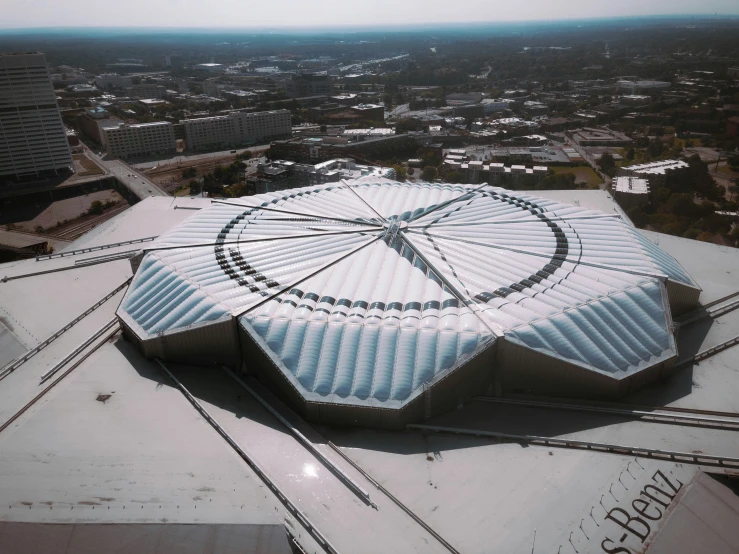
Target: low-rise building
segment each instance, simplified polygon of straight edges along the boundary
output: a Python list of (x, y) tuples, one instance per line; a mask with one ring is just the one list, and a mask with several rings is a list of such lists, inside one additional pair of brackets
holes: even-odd
[(483, 106), (484, 114), (487, 115), (498, 112), (508, 110), (512, 102), (510, 99), (492, 99), (486, 98), (481, 101), (481, 105)]
[(176, 153), (176, 144), (173, 126), (171, 122), (151, 122), (153, 123), (130, 124), (120, 124), (114, 127), (103, 127), (102, 132), (107, 153), (110, 157), (128, 159), (156, 156)]
[(203, 71), (213, 73), (219, 73), (224, 71), (226, 67), (222, 64), (214, 63), (203, 63), (199, 64), (193, 65), (193, 69), (197, 71)]
[(685, 170), (690, 167), (688, 163), (682, 160), (664, 160), (660, 161), (623, 167), (618, 170), (619, 176), (629, 176), (642, 178), (648, 180), (652, 190), (662, 183), (670, 172)]
[(521, 165), (506, 166), (502, 163), (488, 163), (478, 160), (466, 161), (466, 156), (458, 155), (448, 155), (443, 164), (450, 169), (461, 173), (463, 181), (471, 184), (486, 182), (492, 185), (519, 189), (527, 187), (534, 187), (542, 181), (548, 174), (548, 168), (544, 166), (538, 166), (528, 167)]
[(637, 177), (623, 176), (619, 176), (614, 179), (613, 186), (614, 197), (622, 208), (627, 209), (636, 206), (640, 206), (648, 204), (649, 200), (649, 183), (647, 179)]
[(76, 121), (78, 128), (88, 137), (98, 144), (104, 144), (104, 139), (102, 129), (105, 127), (116, 127), (124, 122), (119, 119), (114, 117), (106, 110), (100, 107), (86, 109), (83, 113), (77, 116)]
[(237, 90), (230, 90), (222, 89), (220, 92), (220, 96), (224, 98), (233, 102), (237, 102), (242, 104), (247, 104), (252, 102), (259, 98), (259, 95), (255, 92), (236, 89)]
[(360, 116), (361, 120), (374, 121), (384, 121), (385, 117), (385, 109), (383, 105), (377, 104), (361, 104), (350, 107), (350, 110)]
[(154, 84), (142, 83), (143, 84), (132, 85), (128, 92), (129, 96), (139, 99), (158, 99), (163, 97), (166, 92), (166, 87)]
[(634, 95), (639, 93), (654, 94), (662, 90), (670, 89), (671, 83), (668, 82), (649, 80), (620, 80), (616, 84), (618, 91), (629, 94)]
[(581, 146), (620, 146), (618, 147), (630, 146), (633, 142), (631, 138), (622, 133), (608, 129), (600, 128), (586, 127), (574, 130), (567, 133), (575, 143)]
[(482, 93), (478, 92), (472, 92), (468, 93), (453, 93), (446, 95), (445, 99), (448, 105), (459, 105), (480, 103), (482, 100)]
[(229, 84), (219, 83), (206, 82), (203, 86), (203, 92), (209, 96), (216, 97), (222, 97), (222, 92), (227, 91), (233, 90), (237, 87)]
[(338, 158), (314, 164), (305, 164), (292, 161), (282, 160), (275, 161), (269, 164), (259, 164), (256, 175), (247, 178), (247, 183), (254, 188), (255, 193), (258, 194), (291, 188), (334, 182), (338, 182), (342, 179), (353, 179), (368, 176), (390, 178), (395, 178), (395, 172), (392, 168), (377, 166), (357, 164), (354, 159), (346, 158)]
[(343, 136), (352, 137), (358, 137), (360, 140), (369, 137), (377, 137), (390, 136), (395, 134), (395, 128), (367, 128), (365, 129), (344, 129), (342, 133)]
[(132, 87), (132, 80), (130, 76), (124, 76), (113, 73), (103, 74), (95, 77), (95, 83), (101, 90), (106, 91), (117, 89), (128, 89)]
[(96, 86), (87, 84), (74, 84), (66, 87), (67, 91), (71, 93), (80, 94), (95, 94), (99, 92), (99, 90)]
[(146, 108), (150, 110), (157, 107), (163, 106), (169, 104), (166, 100), (155, 98), (142, 98), (138, 100), (137, 104)]
[(321, 75), (309, 73), (298, 74), (293, 75), (291, 80), (287, 81), (285, 84), (287, 95), (292, 98), (320, 96), (330, 96), (333, 92), (333, 80), (327, 75)]
[(389, 151), (401, 152), (409, 148), (412, 143), (415, 147), (415, 140), (407, 134), (392, 134), (385, 136), (379, 136), (367, 137), (362, 140), (354, 140), (350, 135), (344, 136), (327, 136), (302, 138), (297, 138), (289, 140), (278, 140), (271, 143), (269, 156), (273, 159), (285, 159), (303, 163), (316, 163), (337, 158), (359, 157), (371, 158), (378, 153), (385, 154)]

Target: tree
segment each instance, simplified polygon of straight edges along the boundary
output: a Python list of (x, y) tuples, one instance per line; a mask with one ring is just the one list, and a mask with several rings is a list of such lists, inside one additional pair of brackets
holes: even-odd
[(545, 177), (537, 188), (543, 190), (560, 190), (574, 189), (578, 188), (575, 184), (576, 176), (573, 172), (565, 172), (563, 173), (553, 173)]
[(195, 177), (197, 174), (197, 169), (194, 167), (191, 167), (184, 169), (181, 174), (181, 175), (183, 179), (189, 179)]
[(202, 188), (199, 182), (194, 180), (192, 180), (189, 185), (190, 189), (189, 195), (194, 196), (200, 194), (202, 190)]
[(88, 215), (99, 215), (103, 213), (104, 209), (103, 203), (98, 200), (96, 200), (91, 203), (89, 210), (88, 208)]
[(430, 165), (423, 168), (421, 175), (422, 179), (427, 182), (432, 182), (436, 179), (437, 175), (437, 171), (436, 167)]
[(401, 165), (397, 164), (399, 165), (394, 165), (392, 166), (395, 172), (396, 179), (399, 181), (405, 181), (407, 177), (407, 173), (405, 168)]
[(613, 155), (608, 152), (603, 153), (598, 161), (598, 165), (603, 172), (610, 176), (614, 176), (611, 174), (615, 174), (616, 168), (615, 161)]

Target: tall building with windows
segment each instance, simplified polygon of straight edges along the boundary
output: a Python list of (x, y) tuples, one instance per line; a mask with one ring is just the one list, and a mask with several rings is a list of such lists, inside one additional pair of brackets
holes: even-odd
[(73, 163), (65, 130), (57, 103), (54, 89), (47, 69), (45, 57), (42, 53), (24, 53), (20, 54), (0, 54), (0, 183), (40, 179), (73, 172)]

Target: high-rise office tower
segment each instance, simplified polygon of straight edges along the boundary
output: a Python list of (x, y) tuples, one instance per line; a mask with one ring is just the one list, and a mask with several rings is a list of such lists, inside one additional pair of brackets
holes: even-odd
[(40, 53), (24, 53), (20, 54), (0, 54), (0, 185), (5, 183), (39, 179), (72, 173), (73, 163), (65, 130), (56, 100), (56, 96), (47, 70), (45, 56)]

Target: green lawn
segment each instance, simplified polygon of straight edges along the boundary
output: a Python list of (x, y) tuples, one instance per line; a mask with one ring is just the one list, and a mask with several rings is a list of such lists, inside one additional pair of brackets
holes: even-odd
[(594, 186), (602, 184), (604, 182), (596, 172), (591, 167), (587, 166), (570, 167), (564, 166), (550, 167), (555, 173), (574, 173), (576, 177), (576, 184), (585, 184), (589, 186)]

